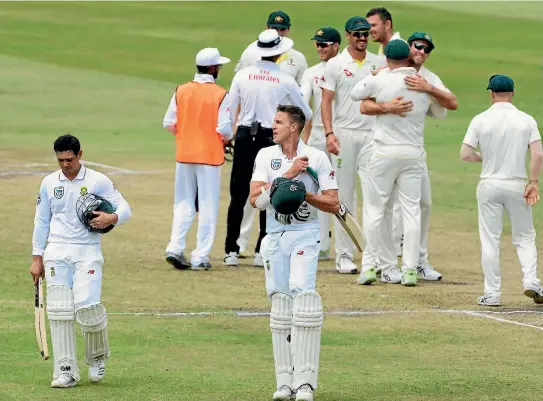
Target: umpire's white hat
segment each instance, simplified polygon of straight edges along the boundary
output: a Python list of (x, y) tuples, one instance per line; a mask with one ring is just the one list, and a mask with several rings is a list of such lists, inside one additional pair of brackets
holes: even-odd
[(293, 45), (293, 40), (287, 37), (281, 37), (275, 29), (268, 29), (260, 33), (257, 41), (253, 42), (250, 46), (250, 52), (261, 57), (269, 57), (282, 54), (291, 49)]

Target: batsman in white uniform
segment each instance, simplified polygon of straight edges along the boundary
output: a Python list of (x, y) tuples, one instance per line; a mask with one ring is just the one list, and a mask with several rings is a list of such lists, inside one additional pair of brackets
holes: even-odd
[[(341, 42), (341, 35), (337, 30), (331, 27), (324, 27), (316, 31), (312, 39), (315, 43), (318, 54), (321, 61), (315, 65), (306, 70), (303, 77), (301, 88), (304, 99), (310, 104), (312, 103), (312, 109), (314, 113), (311, 121), (307, 122), (302, 138), (306, 144), (323, 151), (330, 157), (326, 144), (326, 140), (321, 115), (322, 90), (319, 85), (324, 76), (324, 69), (327, 61), (336, 56), (338, 53)], [(320, 233), (320, 243), (319, 260), (330, 260), (330, 236), (331, 238), (330, 223), (331, 217), (329, 213), (319, 211)]]
[[(99, 382), (105, 375), (105, 361), (110, 355), (108, 338), (106, 309), (101, 300), (102, 271), (104, 260), (101, 249), (101, 233), (112, 229), (112, 225), (122, 224), (131, 217), (131, 208), (121, 194), (104, 174), (87, 168), (80, 163), (82, 153), (78, 139), (70, 135), (63, 135), (55, 141), (54, 148), (60, 169), (44, 178), (41, 184), (36, 207), (33, 236), (33, 260), (30, 270), (36, 284), (40, 277), (45, 277), (47, 285), (46, 305), (53, 348), (54, 369), (51, 387), (64, 388), (75, 386), (80, 377), (76, 351), (75, 320), (80, 324), (85, 345), (85, 361), (89, 366), (89, 380)], [(94, 196), (102, 197), (111, 204), (114, 213), (106, 213), (95, 207), (102, 202)], [(96, 216), (84, 225), (82, 218), (85, 212), (92, 212)]]
[[(425, 117), (430, 107), (434, 116), (443, 118), (444, 109), (426, 93), (408, 90), (404, 78), (416, 75), (416, 70), (409, 66), (410, 47), (403, 39), (396, 39), (389, 42), (385, 48), (388, 66), (388, 71), (381, 71), (375, 76), (370, 76), (356, 85), (351, 94), (354, 101), (372, 98), (379, 102), (389, 101), (398, 96), (402, 96), (413, 103), (413, 110), (404, 117), (392, 114), (378, 115), (374, 133), (372, 154), (367, 168), (368, 186), (368, 209), (364, 223), (368, 246), (372, 255), (378, 255), (382, 274), (388, 277), (389, 282), (400, 282), (407, 286), (416, 285), (418, 256), (420, 245), (420, 204), (422, 175), (423, 138)], [(391, 231), (385, 215), (395, 190), (401, 205), (405, 229), (404, 254), (402, 272), (396, 266), (397, 262), (391, 239)], [(370, 284), (375, 281), (376, 272), (374, 267), (364, 267), (357, 282), (361, 284)]]
[[(345, 28), (345, 35), (349, 42), (348, 47), (335, 57), (329, 60), (326, 64), (324, 72), (324, 78), (319, 85), (322, 89), (321, 113), (328, 149), (332, 156), (332, 164), (336, 172), (342, 202), (356, 217), (357, 213), (356, 199), (356, 187), (357, 167), (359, 163), (366, 164), (371, 152), (371, 141), (375, 117), (362, 115), (359, 111), (359, 102), (353, 101), (350, 97), (350, 93), (356, 83), (360, 81), (376, 69), (380, 62), (380, 58), (366, 50), (370, 26), (364, 18), (355, 16), (346, 21)], [(350, 274), (356, 273), (358, 269), (354, 262), (354, 244), (337, 219), (334, 224), (334, 238), (336, 258), (336, 269), (339, 273)], [(369, 251), (366, 249), (363, 254), (362, 265), (374, 265), (375, 261), (371, 259)], [(365, 207), (363, 207), (363, 221), (366, 217)], [(361, 186), (364, 194), (364, 179)]]
[[(462, 145), (461, 152), (462, 159), (469, 162), (482, 162), (482, 170), (477, 188), (478, 214), (482, 256), (481, 260), (484, 277), (484, 294), (478, 300), (478, 305), (497, 306), (501, 305), (500, 239), (502, 231), (504, 210), (507, 214), (512, 225), (512, 238), (523, 273), (524, 294), (539, 304), (543, 304), (543, 293), (537, 273), (538, 256), (535, 242), (536, 234), (533, 223), (532, 208), (539, 200), (538, 182), (542, 167), (543, 153), (540, 134), (534, 118), (516, 108), (512, 103), (514, 92), (514, 82), (509, 76), (495, 75), (490, 78), (487, 88), (491, 90), (492, 105), (489, 109), (474, 117), (469, 126)], [(526, 155), (528, 149), (530, 153), (529, 182), (526, 172)], [(474, 151), (479, 146), (480, 152)]]
[[(262, 241), (261, 250), (265, 266), (266, 292), (272, 303), (270, 318), (277, 387), (273, 400), (313, 401), (313, 393), (317, 386), (320, 350), (320, 337), (323, 321), (323, 309), (320, 295), (316, 291), (316, 278), (320, 237), (317, 210), (337, 214), (340, 205), (337, 185), (331, 163), (324, 152), (306, 145), (299, 137), (305, 123), (304, 111), (294, 106), (286, 105), (278, 107), (273, 127), (273, 138), (277, 145), (261, 149), (256, 158), (251, 184), (251, 205), (266, 212), (267, 223), (266, 228), (267, 234)], [(306, 171), (308, 166), (314, 169), (318, 176), (318, 186)], [(299, 197), (293, 208), (293, 197)], [(279, 179), (284, 181), (278, 185)]]

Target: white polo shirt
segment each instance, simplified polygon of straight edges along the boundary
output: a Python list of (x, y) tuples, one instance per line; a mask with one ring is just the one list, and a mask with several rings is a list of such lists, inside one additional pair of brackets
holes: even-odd
[(113, 184), (111, 180), (100, 172), (81, 166), (79, 173), (73, 181), (68, 180), (60, 170), (46, 176), (42, 181), (37, 200), (33, 236), (33, 255), (42, 256), (46, 247), (46, 243), (79, 244), (99, 244), (101, 240), (101, 234), (87, 231), (88, 230), (79, 219), (77, 213), (77, 200), (84, 194), (93, 194), (103, 197), (112, 204), (118, 217), (117, 225), (124, 223), (132, 214), (130, 206)]
[[(278, 58), (276, 63), (280, 68), (281, 70), (294, 78), (298, 85), (301, 85), (303, 74), (308, 67), (306, 57), (300, 52), (292, 48)], [(251, 52), (251, 45), (249, 45), (242, 54), (234, 70), (235, 73), (249, 66), (254, 65), (261, 60), (261, 57)]]
[[(309, 166), (316, 170), (318, 177), (319, 187), (307, 173), (302, 173), (293, 179), (303, 182), (307, 192), (315, 194), (320, 191), (338, 189), (334, 171), (328, 158), (324, 152), (305, 144), (301, 139), (298, 144), (296, 157), (307, 156), (309, 160)], [(295, 159), (288, 159), (284, 154), (280, 145), (276, 145), (261, 149), (256, 156), (253, 173), (251, 181), (257, 181), (269, 183), (273, 182), (275, 178), (283, 176), (291, 167)], [(310, 229), (320, 229), (317, 210), (314, 206), (309, 205), (311, 211), (309, 219), (303, 223), (293, 218), (292, 224), (284, 225), (278, 222), (275, 218), (275, 210), (271, 204), (266, 208), (266, 233), (273, 233), (287, 231), (296, 231)]]
[(300, 88), (293, 77), (281, 71), (278, 65), (269, 61), (258, 61), (255, 65), (244, 68), (235, 75), (230, 88), (229, 96), (230, 120), (235, 122), (238, 105), (241, 106), (236, 126), (250, 126), (253, 121), (259, 122), (263, 128), (271, 128), (279, 104), (290, 104), (300, 107), (309, 121), (312, 117), (312, 111), (302, 96)]
[(512, 180), (527, 180), (526, 163), (526, 154), (530, 144), (541, 139), (535, 119), (531, 116), (519, 110), (512, 104), (508, 102), (499, 102), (494, 104), (488, 109), (473, 118), (467, 130), (463, 143), (475, 148), (479, 145), (482, 158), (482, 170), (480, 179)]
[[(378, 56), (380, 56), (384, 58), (386, 60), (385, 56), (384, 55), (384, 48), (383, 44), (380, 44), (378, 51)], [(399, 32), (395, 32), (390, 39), (390, 40), (401, 39), (400, 33)]]
[(314, 126), (323, 127), (321, 112), (322, 94), (322, 90), (319, 85), (320, 81), (324, 79), (324, 71), (326, 63), (325, 61), (321, 61), (321, 62), (307, 69), (303, 75), (301, 87), (303, 98), (310, 104), (311, 99), (313, 99), (313, 106), (312, 108), (313, 112), (312, 125)]
[(372, 130), (375, 120), (375, 116), (368, 116), (360, 113), (360, 102), (351, 100), (350, 94), (356, 83), (360, 81), (374, 71), (380, 63), (380, 58), (376, 55), (370, 52), (366, 51), (366, 58), (360, 63), (353, 59), (346, 47), (345, 50), (329, 60), (326, 64), (324, 71), (324, 80), (320, 81), (319, 86), (324, 89), (330, 90), (335, 92), (335, 103), (333, 107), (333, 119), (332, 124), (333, 128), (339, 128), (355, 130)]

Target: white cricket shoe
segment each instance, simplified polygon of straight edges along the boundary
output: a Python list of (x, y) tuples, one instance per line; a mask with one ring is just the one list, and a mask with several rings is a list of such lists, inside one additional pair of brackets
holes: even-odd
[(355, 274), (359, 271), (357, 267), (354, 263), (351, 256), (345, 253), (343, 253), (336, 262), (336, 271), (337, 271), (341, 274)]
[(295, 398), (295, 394), (292, 390), (288, 385), (282, 385), (273, 395), (273, 401), (277, 401), (294, 400)]
[(532, 285), (526, 288), (525, 289), (524, 294), (528, 297), (533, 299), (534, 303), (539, 304), (543, 304), (543, 289), (538, 285)]
[(313, 390), (309, 384), (303, 384), (297, 391), (295, 400), (298, 401), (313, 401)]
[(431, 264), (427, 263), (425, 264), (417, 267), (417, 273), (418, 277), (422, 280), (433, 281), (438, 281), (442, 279), (442, 274), (437, 271), (434, 268)]
[(90, 366), (89, 367), (88, 376), (90, 381), (95, 382), (100, 382), (103, 378), (105, 374), (105, 363), (103, 359), (100, 359), (96, 361)]
[(247, 241), (244, 239), (239, 238), (237, 241), (237, 245), (240, 247), (239, 252), (239, 258), (246, 258), (249, 256), (248, 247), (248, 241)]
[(402, 273), (401, 269), (396, 266), (392, 266), (381, 272), (381, 281), (385, 283), (397, 284), (402, 282)]
[(54, 388), (67, 388), (76, 386), (77, 383), (75, 379), (69, 374), (65, 373), (61, 373), (58, 377), (51, 382), (51, 387)]
[(237, 266), (239, 265), (238, 254), (235, 252), (230, 252), (230, 253), (226, 255), (223, 261), (223, 264), (227, 266)]
[(478, 302), (476, 302), (480, 305), (487, 306), (499, 306), (501, 305), (500, 298), (499, 296), (495, 296), (484, 294), (478, 298)]
[(253, 261), (253, 266), (260, 267), (264, 267), (263, 259), (262, 258), (260, 253), (256, 252)]

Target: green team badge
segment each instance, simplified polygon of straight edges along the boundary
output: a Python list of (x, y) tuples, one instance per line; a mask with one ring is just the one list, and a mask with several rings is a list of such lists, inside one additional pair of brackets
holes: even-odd
[(82, 195), (86, 195), (88, 191), (87, 187), (86, 186), (82, 186), (81, 189), (80, 194)]
[(337, 158), (337, 168), (340, 168), (342, 164), (342, 158)]

